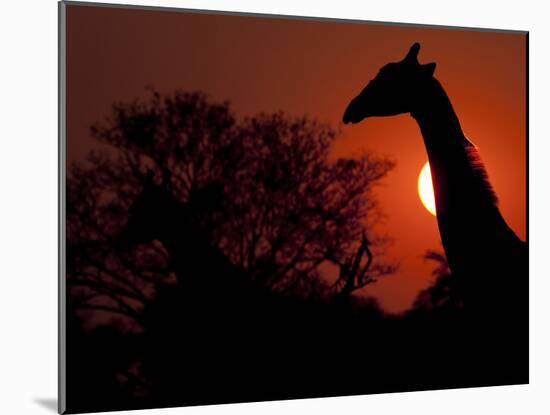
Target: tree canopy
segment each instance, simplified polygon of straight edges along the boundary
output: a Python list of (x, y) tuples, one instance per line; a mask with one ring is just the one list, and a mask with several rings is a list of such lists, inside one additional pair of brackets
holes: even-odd
[[(204, 228), (210, 243), (252, 281), (272, 291), (309, 296), (329, 296), (337, 288), (322, 276), (322, 264), (331, 263), (341, 268), (353, 258), (361, 258), (358, 249), (365, 249), (362, 235), (368, 235), (370, 244), (376, 250), (379, 241), (371, 228), (378, 210), (373, 189), (393, 167), (393, 161), (366, 153), (359, 157), (330, 159), (330, 148), (337, 136), (335, 129), (307, 117), (292, 117), (280, 112), (237, 119), (228, 102), (212, 102), (204, 93), (179, 91), (164, 95), (152, 90), (148, 98), (114, 105), (110, 117), (93, 125), (91, 131), (95, 139), (108, 145), (104, 152), (93, 151), (86, 161), (72, 164), (67, 182), (67, 276), (75, 301), (80, 307), (127, 315), (139, 322), (141, 309), (160, 287), (171, 284), (177, 276), (171, 266), (169, 249), (157, 240), (137, 246), (130, 250), (120, 250), (116, 243), (118, 236), (128, 221), (128, 211), (141, 192), (147, 179), (165, 187), (177, 203), (188, 204), (203, 189), (216, 184), (221, 192), (218, 208), (207, 211)], [(394, 270), (378, 257), (369, 266), (355, 290)]]

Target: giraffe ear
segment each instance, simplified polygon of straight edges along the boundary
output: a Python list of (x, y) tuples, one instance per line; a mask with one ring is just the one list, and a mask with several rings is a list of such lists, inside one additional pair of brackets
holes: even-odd
[(420, 44), (418, 43), (414, 43), (411, 47), (409, 51), (403, 61), (409, 63), (418, 63), (418, 55), (420, 48)]
[(429, 77), (433, 76), (434, 72), (436, 68), (436, 63), (432, 63), (434, 62), (423, 65), (419, 65), (421, 66), (421, 70), (423, 74)]

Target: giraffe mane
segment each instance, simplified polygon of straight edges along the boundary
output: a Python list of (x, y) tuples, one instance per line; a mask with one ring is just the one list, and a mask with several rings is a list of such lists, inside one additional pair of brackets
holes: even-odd
[(464, 146), (468, 160), (472, 168), (473, 177), (480, 185), (482, 194), (489, 197), (490, 202), (495, 206), (498, 206), (498, 198), (490, 182), (486, 169), (482, 160), (477, 146), (467, 140), (467, 144)]

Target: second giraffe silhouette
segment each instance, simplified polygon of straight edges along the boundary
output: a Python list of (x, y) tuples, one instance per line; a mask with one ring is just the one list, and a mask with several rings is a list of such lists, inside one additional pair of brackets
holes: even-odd
[(479, 347), (486, 347), (486, 353), (508, 356), (506, 364), (499, 362), (492, 366), (510, 367), (510, 361), (514, 361), (513, 382), (527, 382), (528, 332), (528, 259), (527, 244), (519, 239), (505, 222), (498, 208), (497, 201), (476, 147), (464, 135), (459, 120), (443, 87), (433, 75), (436, 67), (435, 63), (422, 64), (418, 62), (419, 44), (415, 43), (403, 60), (385, 65), (360, 93), (350, 102), (343, 116), (343, 123), (357, 123), (369, 117), (396, 115), (409, 112), (419, 125), (427, 152), (432, 174), (439, 230), (450, 268), (458, 283), (464, 311)]

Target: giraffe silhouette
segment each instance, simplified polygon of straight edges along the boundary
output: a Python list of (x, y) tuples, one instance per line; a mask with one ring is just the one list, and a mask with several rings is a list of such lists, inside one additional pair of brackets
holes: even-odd
[(408, 113), (417, 121), (423, 138), (430, 165), (434, 190), (439, 231), (451, 271), (457, 280), (464, 311), (470, 326), (480, 342), (487, 348), (487, 353), (512, 354), (523, 358), (516, 358), (517, 370), (527, 369), (528, 343), (528, 252), (526, 242), (521, 241), (505, 222), (498, 208), (497, 200), (476, 146), (466, 138), (450, 100), (440, 82), (434, 76), (436, 63), (420, 64), (418, 60), (420, 44), (414, 43), (403, 60), (386, 64), (358, 95), (351, 100), (343, 115), (343, 122), (355, 124), (369, 117), (389, 116)]

